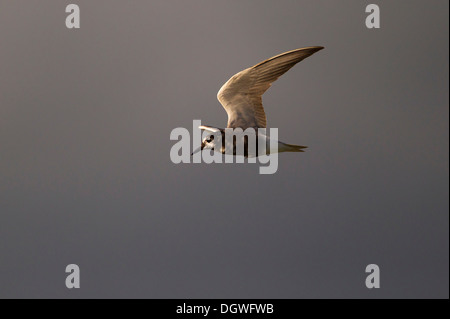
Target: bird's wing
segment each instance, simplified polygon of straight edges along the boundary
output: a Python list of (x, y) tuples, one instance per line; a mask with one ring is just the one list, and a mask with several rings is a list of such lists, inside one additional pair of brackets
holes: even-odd
[(217, 98), (225, 109), (228, 115), (228, 122), (227, 127), (232, 128), (240, 127), (244, 130), (249, 127), (258, 128), (266, 128), (266, 116), (262, 104), (262, 95), (271, 85), (276, 80), (296, 64), (306, 58), (324, 48), (318, 46), (304, 48), (286, 52), (266, 60), (250, 68), (244, 70), (231, 77), (221, 88), (218, 93)]
[(204, 125), (200, 125), (202, 126), (199, 126), (199, 129), (208, 131), (213, 132), (219, 132), (220, 130), (220, 129), (209, 126)]

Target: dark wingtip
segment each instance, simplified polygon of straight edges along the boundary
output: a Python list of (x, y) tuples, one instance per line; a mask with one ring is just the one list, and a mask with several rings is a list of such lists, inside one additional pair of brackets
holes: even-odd
[(315, 46), (310, 48), (315, 49), (315, 52), (317, 52), (325, 48), (324, 46)]

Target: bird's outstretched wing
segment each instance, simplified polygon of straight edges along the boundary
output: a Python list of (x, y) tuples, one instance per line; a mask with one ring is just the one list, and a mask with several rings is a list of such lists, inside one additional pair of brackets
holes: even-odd
[(266, 60), (254, 66), (240, 72), (231, 77), (221, 88), (218, 93), (217, 98), (225, 109), (228, 115), (228, 122), (227, 127), (232, 128), (240, 127), (244, 130), (249, 127), (258, 128), (266, 128), (266, 118), (262, 103), (262, 95), (271, 85), (276, 80), (296, 64), (306, 58), (324, 48), (319, 46), (314, 47), (308, 47), (286, 52)]
[(220, 129), (205, 125), (201, 125), (200, 127), (199, 125), (199, 129), (209, 131), (214, 133), (216, 132), (220, 132)]

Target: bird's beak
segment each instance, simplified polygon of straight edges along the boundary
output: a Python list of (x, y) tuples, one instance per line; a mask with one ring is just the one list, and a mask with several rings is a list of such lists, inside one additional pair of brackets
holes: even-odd
[(202, 150), (203, 150), (204, 146), (203, 142), (202, 145), (192, 152), (191, 155), (192, 156), (196, 153)]

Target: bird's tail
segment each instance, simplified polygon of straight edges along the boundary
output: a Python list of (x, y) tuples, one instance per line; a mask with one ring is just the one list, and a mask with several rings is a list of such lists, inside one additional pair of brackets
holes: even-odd
[(304, 149), (308, 147), (307, 146), (303, 146), (291, 144), (281, 143), (281, 144), (279, 147), (279, 152), (304, 152)]

